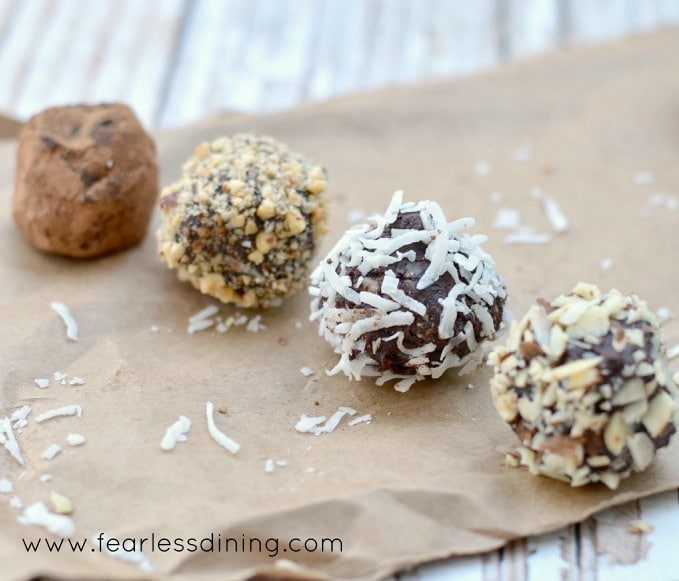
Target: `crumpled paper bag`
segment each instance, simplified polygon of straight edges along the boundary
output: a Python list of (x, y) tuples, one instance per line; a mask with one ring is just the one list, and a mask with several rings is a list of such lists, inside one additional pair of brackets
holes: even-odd
[[(450, 372), (438, 381), (418, 384), (405, 394), (323, 373), (337, 358), (308, 321), (309, 297), (302, 292), (280, 308), (260, 313), (266, 328), (255, 334), (237, 326), (224, 335), (211, 330), (188, 335), (187, 318), (214, 301), (183, 284), (155, 256), (154, 223), (143, 246), (96, 261), (77, 262), (36, 252), (19, 237), (10, 212), (15, 143), (7, 141), (0, 148), (0, 328), (0, 390), (3, 416), (24, 403), (33, 406), (28, 425), (17, 436), (27, 463), (23, 469), (0, 448), (0, 477), (9, 478), (24, 505), (49, 500), (51, 490), (70, 497), (74, 504), (75, 539), (89, 539), (84, 552), (26, 552), (22, 540), (52, 538), (44, 529), (20, 525), (6, 495), (0, 495), (0, 564), (5, 579), (241, 579), (254, 575), (302, 578), (375, 579), (428, 560), (491, 550), (514, 538), (543, 533), (583, 519), (602, 508), (679, 486), (679, 438), (663, 451), (649, 470), (625, 480), (616, 492), (599, 485), (579, 489), (504, 466), (504, 455), (516, 442), (491, 405), (486, 368), (462, 378)], [(244, 130), (272, 134), (328, 168), (331, 231), (319, 252), (319, 259), (348, 225), (350, 211), (383, 211), (394, 189), (404, 188), (407, 200), (437, 199), (450, 220), (469, 215), (477, 218), (473, 232), (490, 235), (486, 245), (507, 281), (512, 310), (520, 317), (537, 297), (551, 298), (583, 280), (641, 295), (655, 308), (663, 306), (679, 313), (678, 212), (648, 203), (653, 189), (633, 183), (635, 171), (652, 170), (658, 190), (676, 193), (679, 182), (679, 76), (679, 36), (671, 30), (599, 48), (574, 51), (469, 79), (349, 98), (276, 115), (217, 119), (157, 136), (164, 184), (177, 177), (181, 163), (199, 141)], [(144, 550), (145, 570), (97, 551), (92, 538), (101, 532), (118, 539), (146, 537), (189, 538), (279, 539), (278, 550), (202, 552)], [(520, 209), (523, 222), (547, 233), (550, 227), (530, 190), (537, 186), (558, 200), (573, 227), (543, 246), (509, 246), (491, 225), (499, 205)], [(339, 406), (351, 406), (374, 421), (349, 427), (345, 419), (335, 432), (316, 437), (293, 429), (302, 414), (330, 416)], [(205, 402), (226, 406), (227, 414), (215, 413), (216, 425), (243, 446), (236, 456), (221, 448), (207, 435)], [(159, 449), (163, 433), (181, 414), (194, 422), (187, 440), (168, 453)], [(292, 539), (341, 539), (342, 552), (283, 550)], [(80, 341), (69, 342), (50, 301), (66, 302), (80, 326)], [(74, 402), (82, 406), (83, 415), (35, 423), (37, 413)], [(57, 371), (86, 379), (85, 385), (52, 384), (39, 390), (33, 378), (50, 378)], [(61, 444), (64, 451), (50, 462), (40, 456), (53, 441)], [(528, 141), (531, 160), (517, 163), (512, 152)], [(83, 447), (69, 447), (63, 439), (72, 432), (87, 436)], [(665, 340), (679, 340), (677, 319), (665, 323)], [(267, 459), (287, 461), (270, 473), (263, 470)], [(491, 165), (488, 176), (474, 171), (478, 160)], [(603, 256), (614, 260), (610, 271), (599, 268)], [(490, 200), (495, 190), (503, 195), (501, 205)], [(315, 372), (307, 378), (298, 370), (305, 365)], [(223, 305), (222, 316), (236, 312)]]

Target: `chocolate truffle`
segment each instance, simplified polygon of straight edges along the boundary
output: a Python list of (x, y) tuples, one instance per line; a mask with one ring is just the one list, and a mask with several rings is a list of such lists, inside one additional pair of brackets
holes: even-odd
[(199, 145), (184, 166), (180, 180), (163, 190), (160, 201), (161, 225), (157, 233), (159, 254), (169, 267), (177, 270), (179, 279), (190, 282), (195, 288), (226, 303), (234, 303), (242, 307), (268, 307), (277, 305), (306, 285), (309, 262), (320, 235), (326, 232), (324, 192), (326, 185), (325, 170), (272, 138), (243, 134)]
[(676, 389), (661, 348), (658, 323), (643, 301), (635, 296), (624, 296), (616, 289), (602, 295), (596, 286), (580, 283), (570, 293), (532, 307), (522, 320), (512, 325), (506, 345), (495, 347), (487, 361), (496, 368), (491, 383), (492, 398), (499, 414), (515, 431), (521, 442), (517, 455), (508, 455), (508, 464), (527, 466), (531, 473), (545, 475), (579, 486), (592, 482), (602, 482), (613, 490), (633, 471), (642, 471), (650, 465), (658, 449), (667, 445), (675, 431)]
[(309, 292), (313, 295), (311, 320), (319, 320), (319, 332), (341, 357), (329, 374), (342, 372), (350, 378), (376, 377), (379, 385), (396, 378), (395, 390), (407, 391), (413, 383), (429, 377), (438, 378), (448, 369), (461, 366), (470, 361), (480, 342), (493, 337), (501, 325), (506, 294), (504, 281), (497, 273), (492, 259), (479, 247), (486, 237), (460, 234), (460, 230), (474, 224), (473, 219), (467, 217), (448, 224), (440, 206), (434, 202), (402, 203), (403, 192), (397, 191), (384, 216), (374, 216), (368, 223), (350, 228), (312, 274)]
[(158, 193), (158, 171), (155, 159), (155, 144), (144, 130), (130, 108), (122, 104), (102, 104), (98, 105), (79, 105), (49, 108), (31, 118), (20, 130), (13, 209), (14, 218), (21, 232), (31, 245), (43, 251), (78, 258), (90, 258), (118, 251), (137, 244), (144, 239)]

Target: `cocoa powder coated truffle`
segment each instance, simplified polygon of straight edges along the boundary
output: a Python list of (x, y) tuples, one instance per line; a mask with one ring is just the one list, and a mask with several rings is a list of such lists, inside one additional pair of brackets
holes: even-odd
[(675, 431), (676, 389), (661, 349), (658, 323), (644, 302), (634, 296), (624, 296), (615, 289), (603, 295), (594, 285), (580, 283), (568, 294), (532, 307), (522, 320), (513, 324), (506, 345), (496, 347), (487, 360), (496, 369), (491, 385), (493, 401), (502, 418), (513, 428), (522, 442), (517, 455), (508, 455), (508, 464), (528, 466), (529, 471), (569, 482), (573, 487), (599, 481), (613, 489), (633, 471), (642, 471), (649, 466), (659, 448), (666, 446)]
[(326, 171), (272, 138), (243, 134), (199, 145), (185, 165), (180, 180), (163, 190), (160, 201), (161, 225), (157, 233), (160, 257), (172, 268), (176, 269), (180, 280), (187, 281), (204, 293), (243, 307), (273, 307), (306, 285), (309, 263), (319, 236), (325, 232), (325, 205), (322, 194), (326, 186)]
[(31, 118), (23, 127), (19, 135), (16, 181), (13, 203), (14, 218), (22, 234), (36, 248), (52, 253), (79, 258), (89, 258), (117, 251), (138, 244), (145, 236), (158, 191), (158, 171), (155, 159), (155, 145), (128, 106), (120, 104), (80, 105), (49, 108)]
[(313, 296), (310, 319), (319, 321), (319, 332), (334, 348), (341, 358), (330, 374), (342, 372), (351, 378), (376, 377), (378, 385), (397, 378), (395, 389), (406, 392), (414, 382), (430, 377), (438, 378), (449, 368), (462, 366), (472, 359), (480, 342), (493, 337), (501, 325), (506, 294), (504, 280), (497, 274), (492, 258), (479, 248), (485, 237), (460, 234), (460, 230), (473, 224), (471, 217), (448, 223), (440, 207), (435, 202), (403, 203), (400, 190), (394, 196), (384, 216), (376, 216), (367, 223), (350, 229), (312, 273), (310, 292)]

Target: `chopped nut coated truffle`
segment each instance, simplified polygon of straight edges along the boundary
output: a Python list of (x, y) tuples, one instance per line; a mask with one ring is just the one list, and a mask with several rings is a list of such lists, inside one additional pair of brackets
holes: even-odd
[(655, 316), (639, 298), (623, 296), (617, 289), (602, 295), (596, 286), (580, 283), (567, 295), (560, 296), (551, 302), (541, 301), (519, 322), (513, 324), (506, 345), (496, 347), (487, 360), (495, 369), (491, 390), (494, 403), (501, 417), (514, 429), (521, 441), (518, 456), (508, 457), (508, 463), (527, 466), (532, 473), (545, 475), (579, 486), (592, 482), (602, 482), (612, 490), (633, 471), (642, 471), (650, 465), (658, 449), (667, 445), (675, 431), (676, 389), (661, 349), (658, 324)]
[(161, 225), (157, 233), (160, 257), (172, 268), (177, 269), (180, 280), (189, 282), (203, 293), (243, 307), (267, 307), (276, 305), (306, 285), (308, 264), (320, 235), (326, 232), (325, 207), (322, 194), (326, 186), (326, 174), (322, 167), (314, 165), (273, 138), (248, 135), (237, 135), (199, 145), (184, 167), (180, 180), (164, 189), (160, 197)]
[(341, 359), (330, 373), (344, 372), (349, 378), (376, 377), (378, 386), (392, 379), (398, 379), (395, 389), (406, 392), (414, 382), (430, 377), (438, 378), (449, 368), (462, 366), (469, 361), (481, 341), (493, 337), (501, 325), (506, 294), (504, 282), (495, 270), (493, 260), (478, 246), (486, 237), (461, 235), (458, 231), (473, 224), (473, 219), (465, 218), (448, 224), (440, 207), (435, 202), (402, 203), (403, 192), (395, 193), (385, 216), (375, 216), (367, 224), (355, 226), (346, 233), (312, 274), (310, 292), (313, 296), (311, 320), (319, 320), (319, 332), (332, 346)]

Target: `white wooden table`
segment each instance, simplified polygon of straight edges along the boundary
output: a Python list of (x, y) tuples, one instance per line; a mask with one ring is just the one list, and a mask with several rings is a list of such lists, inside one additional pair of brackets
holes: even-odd
[[(122, 99), (131, 104), (149, 128), (178, 126), (222, 110), (265, 112), (384, 86), (457, 76), (495, 67), (506, 61), (577, 44), (606, 40), (679, 22), (679, 0), (286, 0), (0, 0), (0, 111), (23, 119), (51, 104)], [(404, 580), (508, 580), (512, 579), (647, 580), (657, 581), (679, 579), (679, 501), (676, 490), (599, 513), (586, 521), (548, 535), (516, 541), (495, 552), (423, 566), (397, 577)], [(642, 536), (628, 533), (628, 523), (638, 517), (653, 525), (653, 531)]]

